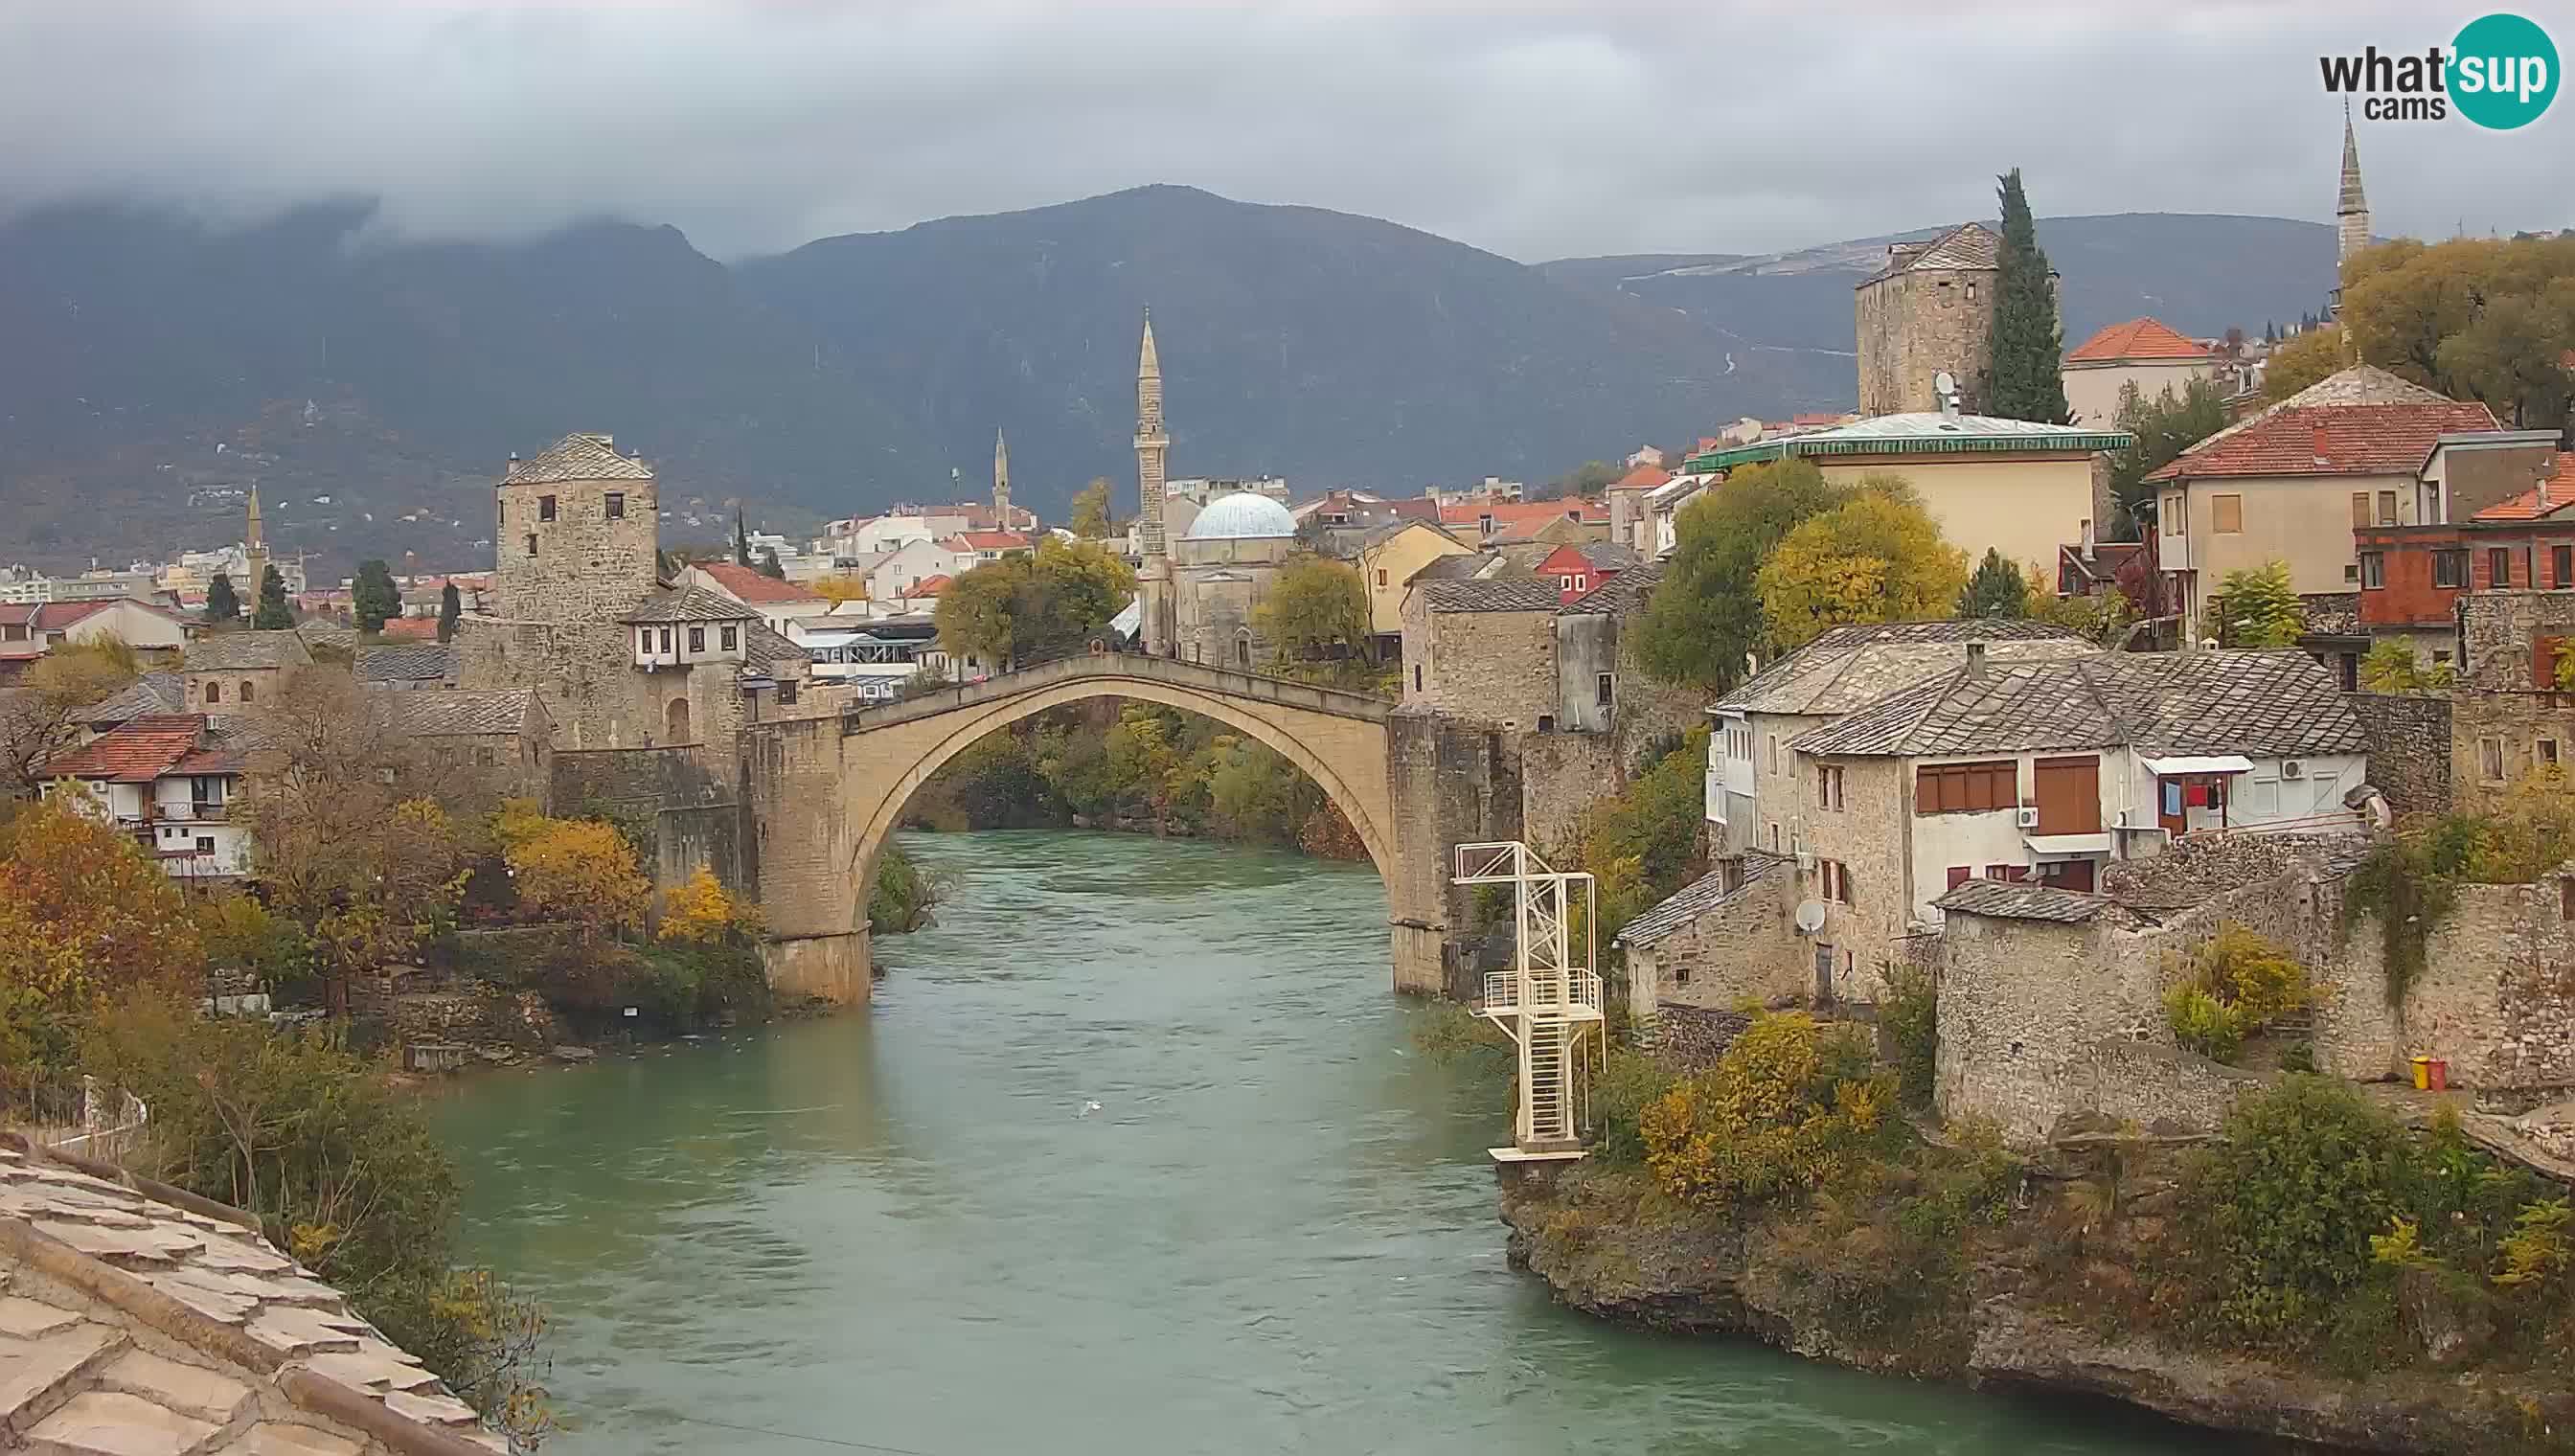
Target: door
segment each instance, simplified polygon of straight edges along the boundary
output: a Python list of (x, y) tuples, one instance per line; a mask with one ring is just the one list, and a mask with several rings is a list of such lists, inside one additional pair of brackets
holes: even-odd
[(1815, 980), (1815, 1003), (1818, 1007), (1832, 1005), (1834, 998), (1832, 980), (1834, 949), (1829, 943), (1816, 942), (1814, 958)]
[(2038, 812), (2037, 833), (2051, 835), (2099, 832), (2101, 826), (2097, 755), (2076, 757), (2040, 758), (2034, 764), (2033, 793)]

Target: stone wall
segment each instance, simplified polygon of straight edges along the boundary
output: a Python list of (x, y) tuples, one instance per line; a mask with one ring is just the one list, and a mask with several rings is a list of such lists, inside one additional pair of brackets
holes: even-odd
[(1629, 946), (1626, 972), (1633, 986), (1650, 993), (1656, 1010), (1673, 1007), (1731, 1011), (1745, 1004), (1778, 1005), (1804, 1002), (1813, 996), (1815, 984), (1810, 945), (1795, 933), (1791, 917), (1799, 885), (1791, 867), (1783, 866), (1747, 881), (1654, 944)]
[(1578, 846), (1584, 813), (1594, 804), (1616, 791), (1624, 779), (1617, 737), (1605, 732), (1552, 731), (1517, 733), (1515, 740), (1521, 763), (1523, 791), (1520, 815), (1522, 836), (1545, 856), (1571, 861)]
[[(496, 490), (496, 565), (494, 589), (497, 615), (522, 622), (611, 626), (656, 584), (658, 533), (658, 483), (648, 478), (596, 481), (503, 482)], [(605, 503), (610, 492), (621, 494), (624, 510), (621, 518), (609, 519)], [(542, 519), (541, 500), (550, 497), (556, 502), (552, 520)]]
[(2575, 763), (2575, 693), (2462, 690), (2452, 697), (2448, 741), (2451, 798), (2459, 808), (2474, 809), (2489, 807), (2552, 757), (2560, 764)]
[[(2565, 912), (2575, 901), (2569, 875), (2527, 884), (2459, 886), (2454, 906), (2435, 926), (2427, 939), (2425, 968), (2408, 990), (2392, 1050), (2378, 1075), (2399, 1075), (2412, 1054), (2445, 1058), (2451, 1085), (2480, 1090), (2531, 1092), (2575, 1087), (2575, 924)], [(2368, 979), (2383, 1005), (2380, 932), (2374, 917), (2362, 916), (2347, 936), (2354, 981)]]
[(575, 813), (603, 807), (628, 820), (651, 819), (655, 840), (648, 848), (658, 888), (668, 889), (692, 877), (700, 867), (709, 867), (730, 890), (757, 893), (757, 870), (749, 851), (743, 813), (733, 783), (718, 776), (706, 750), (695, 746), (565, 750), (553, 754), (552, 790), (558, 813)]
[(1747, 1013), (1675, 1004), (1662, 1007), (1640, 1034), (1640, 1041), (1658, 1062), (1678, 1071), (1700, 1071), (1714, 1064), (1751, 1020)]
[(1521, 736), (1495, 727), (1406, 710), (1386, 720), (1388, 788), (1396, 825), (1395, 867), (1386, 875), (1396, 988), (1465, 1000), (1481, 993), (1474, 959), (1482, 932), (1470, 889), (1451, 883), (1456, 843), (1522, 838)]
[(553, 1045), (557, 1033), (553, 1012), (536, 992), (509, 993), (487, 984), (467, 990), (409, 993), (395, 997), (385, 1011), (392, 1030), (401, 1042), (459, 1042), (482, 1046), (506, 1046), (525, 1051), (541, 1051)]
[(2453, 801), (2452, 768), (2452, 702), (2446, 697), (2397, 695), (2355, 694), (2345, 700), (2369, 735), (2368, 781), (2382, 790), (2397, 813), (2440, 813), (2449, 811)]
[(1409, 593), (1403, 611), (1403, 706), (1503, 724), (1524, 730), (1535, 730), (1539, 717), (1556, 715), (1555, 613), (1551, 610), (1512, 612), (1429, 612), (1423, 591)]
[(1931, 384), (1936, 373), (1946, 369), (1958, 379), (1963, 413), (1980, 413), (1989, 400), (1991, 387), (1990, 339), (1998, 274), (1989, 270), (1921, 269), (1892, 275), (1855, 291), (1859, 413), (1864, 416), (1940, 410)]

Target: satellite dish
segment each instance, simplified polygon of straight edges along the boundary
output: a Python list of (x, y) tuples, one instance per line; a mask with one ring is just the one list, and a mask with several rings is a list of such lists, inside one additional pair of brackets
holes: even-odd
[(1825, 918), (1825, 907), (1819, 900), (1805, 900), (1798, 904), (1794, 912), (1793, 921), (1798, 934), (1810, 935), (1822, 929)]
[(1945, 397), (1956, 392), (1956, 380), (1950, 372), (1943, 370), (1935, 373), (1933, 384), (1936, 394)]

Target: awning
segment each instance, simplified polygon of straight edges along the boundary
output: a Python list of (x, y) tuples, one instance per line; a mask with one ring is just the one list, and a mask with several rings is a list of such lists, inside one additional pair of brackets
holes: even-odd
[(2148, 770), (2160, 777), (2217, 774), (2237, 774), (2251, 772), (2254, 766), (2248, 758), (2233, 754), (2158, 757), (2141, 759)]
[(2107, 832), (2070, 834), (2028, 834), (2023, 836), (2025, 844), (2032, 854), (2040, 859), (2082, 857), (2094, 854), (2108, 853), (2112, 847), (2112, 835)]

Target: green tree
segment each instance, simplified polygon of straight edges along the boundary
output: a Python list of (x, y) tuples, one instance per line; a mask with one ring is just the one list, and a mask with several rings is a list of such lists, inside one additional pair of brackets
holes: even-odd
[(1622, 467), (1596, 460), (1587, 462), (1562, 476), (1547, 483), (1532, 495), (1536, 499), (1578, 498), (1593, 495), (1620, 478), (1625, 473)]
[(1087, 638), (1102, 631), (1134, 595), (1134, 573), (1124, 560), (1097, 541), (1066, 542), (1051, 536), (1041, 540), (1035, 552), (979, 566), (960, 576), (942, 592), (935, 613), (941, 645), (953, 658), (1029, 663), (1076, 650)]
[(1997, 549), (1989, 547), (1979, 565), (1962, 590), (1957, 603), (1956, 616), (1966, 618), (2023, 619), (2031, 614), (2031, 588), (2018, 567), (2003, 557)]
[(233, 584), (227, 573), (217, 572), (210, 581), (205, 605), (205, 620), (211, 626), (231, 626), (237, 623), (241, 615), (241, 604)]
[(1316, 681), (1347, 682), (1365, 678), (1373, 669), (1375, 654), (1367, 594), (1358, 573), (1348, 565), (1312, 554), (1297, 553), (1284, 563), (1268, 600), (1255, 610), (1255, 626), (1273, 645), (1274, 665), (1281, 673)]
[(2575, 347), (2575, 238), (2527, 236), (2508, 240), (2463, 238), (2432, 245), (2405, 239), (2367, 249), (2344, 263), (2342, 316), (2355, 358), (2452, 396), (2484, 402), (2502, 419), (2529, 428), (2564, 428), (2575, 381), (2563, 367), (2564, 354)]
[(2426, 668), (2413, 644), (2399, 638), (2385, 638), (2374, 644), (2359, 666), (2358, 677), (2364, 691), (2381, 694), (2410, 694), (2447, 691), (2454, 686), (2454, 670), (2445, 662)]
[(253, 630), (266, 631), (292, 630), (294, 624), (282, 576), (274, 564), (266, 566), (259, 585), (257, 603), (252, 622)]
[(2244, 649), (2275, 649), (2293, 646), (2305, 630), (2303, 607), (2295, 591), (2287, 563), (2274, 559), (2262, 568), (2228, 572), (2210, 603), (2221, 646)]
[(762, 575), (773, 580), (784, 581), (787, 577), (775, 547), (764, 551), (758, 568)]
[(367, 634), (381, 633), (385, 622), (401, 615), (400, 594), (387, 563), (380, 559), (369, 559), (360, 564), (352, 585), (352, 608), (360, 629)]
[(2263, 367), (2262, 386), (2265, 401), (2278, 403), (2343, 369), (2343, 335), (2337, 328), (2315, 328), (2299, 333), (2273, 349)]
[(755, 565), (741, 507), (738, 504), (736, 512), (736, 527), (733, 546), (734, 560), (737, 565), (748, 568)]
[(140, 661), (130, 646), (110, 637), (59, 645), (26, 669), (10, 692), (0, 692), (0, 797), (34, 797), (45, 783), (44, 760), (73, 744), (84, 728), (83, 713), (133, 683), (140, 673)]
[(1998, 179), (2002, 229), (2002, 240), (1991, 341), (1992, 381), (1987, 409), (1997, 417), (2064, 424), (2072, 414), (2064, 396), (2061, 371), (2063, 340), (2049, 264), (2036, 241), (2034, 223), (2022, 186), (2020, 170), (2015, 168)]
[(2224, 400), (2213, 380), (2190, 380), (2178, 397), (2168, 385), (2152, 400), (2145, 399), (2132, 381), (2122, 387), (2115, 426), (2134, 438), (2134, 443), (2110, 456), (2111, 487), (2118, 518), (2109, 527), (2115, 539), (2142, 540), (2144, 506), (2155, 495), (2145, 478), (2227, 424)]
[(1112, 528), (1112, 484), (1107, 477), (1096, 477), (1072, 502), (1069, 529), (1083, 539), (1101, 539), (1110, 535)]
[(454, 581), (449, 581), (442, 589), (440, 612), (437, 627), (437, 640), (441, 643), (449, 643), (454, 639), (461, 617), (461, 598), (459, 590)]
[(1647, 671), (1659, 680), (1715, 692), (1728, 691), (1743, 678), (1750, 655), (1769, 652), (1755, 576), (1774, 547), (1802, 522), (1845, 501), (1849, 492), (1827, 483), (1809, 461), (1793, 459), (1744, 467), (1682, 509), (1676, 523), (1676, 545), (1665, 574), (1651, 596), (1640, 624), (1639, 656)]
[(1835, 625), (1931, 620), (1954, 609), (1969, 578), (1964, 554), (1947, 544), (1909, 486), (1894, 478), (1868, 479), (1853, 499), (1801, 523), (1778, 544), (1756, 575), (1755, 584), (1768, 637), (1780, 649), (1795, 649)]

